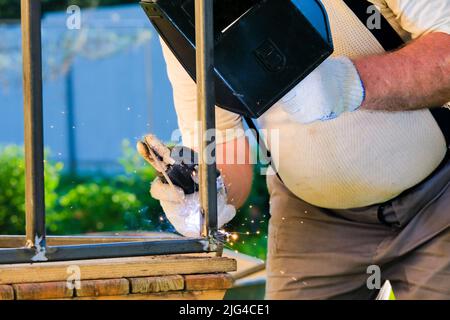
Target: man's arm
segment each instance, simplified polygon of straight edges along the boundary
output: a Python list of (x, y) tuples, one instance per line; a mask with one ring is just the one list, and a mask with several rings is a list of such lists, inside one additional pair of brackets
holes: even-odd
[[(237, 115), (222, 109), (216, 107), (216, 126), (218, 137), (226, 137), (227, 130), (232, 130), (235, 134), (236, 138), (224, 139), (218, 139), (216, 148), (217, 166), (223, 176), (228, 195), (228, 203), (238, 208), (242, 206), (246, 200), (251, 190), (253, 171), (253, 167), (248, 160), (250, 153), (250, 147), (245, 135), (238, 134), (238, 132), (244, 132), (244, 128), (242, 124), (242, 119)], [(167, 63), (168, 76), (172, 84), (174, 97), (174, 102), (177, 113), (179, 126), (183, 135), (183, 141), (185, 145), (196, 150), (196, 144), (197, 138), (195, 134), (195, 124), (197, 119), (196, 90), (196, 84), (190, 77), (165, 44), (161, 42), (164, 56)], [(240, 161), (245, 153), (245, 161)], [(228, 160), (223, 162), (222, 158)]]
[(383, 111), (401, 111), (442, 106), (450, 101), (450, 35), (443, 32), (434, 32), (421, 37), (397, 51), (378, 55), (366, 56), (352, 60), (344, 56), (329, 58), (310, 74), (284, 97), (280, 100), (279, 105), (289, 114), (293, 120), (303, 124), (334, 119), (346, 112), (350, 112), (360, 109)]
[[(217, 160), (217, 166), (223, 176), (228, 195), (228, 203), (238, 208), (242, 207), (249, 195), (251, 190), (253, 175), (253, 166), (250, 161), (250, 148), (248, 140), (245, 136), (243, 136), (221, 144), (217, 144), (216, 148)], [(223, 161), (224, 159), (228, 159), (228, 161)]]
[(354, 62), (365, 88), (365, 98), (361, 107), (368, 110), (386, 110), (391, 111), (412, 110), (427, 107), (434, 107), (441, 106), (450, 100), (450, 35), (444, 33), (436, 32), (424, 36), (409, 44), (397, 51), (376, 56), (363, 57), (355, 60)]

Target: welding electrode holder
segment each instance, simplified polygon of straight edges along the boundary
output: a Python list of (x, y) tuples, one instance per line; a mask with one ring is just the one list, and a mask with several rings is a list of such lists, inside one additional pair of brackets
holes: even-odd
[[(171, 181), (174, 185), (179, 187), (183, 190), (185, 194), (191, 194), (198, 191), (199, 189), (198, 183), (194, 179), (198, 164), (197, 160), (198, 156), (196, 152), (189, 148), (181, 146), (182, 147), (176, 146), (171, 149), (171, 158), (176, 161), (173, 165), (169, 165), (166, 171), (167, 176), (169, 177)], [(160, 177), (165, 181), (164, 177)]]
[[(198, 175), (197, 171), (198, 167), (198, 153), (187, 147), (183, 146), (176, 146), (171, 149), (171, 158), (176, 161), (173, 165), (169, 165), (166, 171), (167, 176), (168, 176), (174, 185), (179, 187), (183, 190), (186, 195), (199, 191), (199, 187), (198, 182), (196, 178)], [(220, 172), (218, 169), (216, 172), (218, 179), (220, 176)], [(164, 182), (164, 178), (162, 175), (161, 177)]]

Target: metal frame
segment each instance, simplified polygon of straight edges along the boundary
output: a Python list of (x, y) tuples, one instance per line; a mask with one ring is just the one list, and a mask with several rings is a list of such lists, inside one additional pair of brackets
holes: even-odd
[[(24, 102), (26, 187), (25, 193), (26, 211), (26, 236), (0, 236), (0, 243), (16, 242), (20, 239), (25, 240), (22, 247), (0, 249), (0, 264), (71, 260), (188, 253), (216, 252), (220, 255), (222, 251), (222, 240), (217, 229), (216, 169), (215, 160), (212, 165), (202, 160), (206, 158), (205, 150), (209, 143), (204, 139), (206, 130), (214, 129), (215, 121), (214, 107), (213, 62), (213, 0), (195, 0), (197, 57), (198, 120), (201, 125), (199, 151), (200, 156), (199, 173), (199, 182), (202, 213), (202, 233), (199, 239), (184, 238), (167, 240), (152, 240), (145, 237), (117, 237), (117, 242), (113, 242), (115, 237), (59, 237), (60, 243), (71, 243), (67, 245), (47, 245), (45, 225), (43, 135), (42, 84), (41, 29), (41, 0), (21, 0), (22, 47), (23, 55), (23, 80)], [(49, 237), (53, 242), (58, 243), (58, 237)], [(83, 244), (74, 244), (78, 241)]]
[[(212, 159), (208, 159), (207, 148), (212, 145), (212, 149), (215, 150), (215, 136), (209, 137), (206, 134), (207, 131), (213, 129), (215, 125), (215, 103), (214, 80), (213, 51), (214, 36), (213, 35), (213, 1), (209, 0), (195, 0), (196, 52), (196, 70), (197, 92), (197, 119), (200, 126), (198, 141), (199, 149), (199, 184), (205, 188), (200, 188), (200, 201), (204, 220), (202, 234), (203, 237), (214, 236), (217, 232), (217, 189), (216, 180), (217, 176), (215, 159), (210, 163)], [(197, 54), (202, 51), (204, 54)], [(213, 138), (209, 142), (208, 138)], [(215, 153), (210, 155), (215, 157)]]

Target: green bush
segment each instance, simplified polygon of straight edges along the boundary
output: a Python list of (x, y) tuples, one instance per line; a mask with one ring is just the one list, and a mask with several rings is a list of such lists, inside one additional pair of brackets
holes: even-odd
[(50, 234), (74, 234), (91, 232), (112, 231), (118, 231), (123, 230), (126, 225), (126, 220), (138, 213), (142, 205), (133, 193), (120, 190), (106, 183), (96, 183), (95, 182), (79, 184), (65, 194), (60, 196), (56, 209), (47, 215), (47, 223)]
[(60, 196), (56, 207), (48, 217), (48, 226), (50, 234), (73, 234), (108, 231), (121, 231), (128, 230), (139, 231), (172, 230), (164, 216), (158, 202), (149, 196), (150, 183), (156, 176), (156, 171), (142, 159), (127, 140), (123, 144), (123, 156), (119, 161), (123, 167), (124, 173), (112, 176), (63, 176), (61, 185), (58, 189)]
[[(15, 145), (0, 146), (0, 234), (24, 234), (25, 230), (25, 168), (23, 147)], [(57, 198), (56, 189), (59, 183), (59, 174), (63, 167), (62, 163), (53, 163), (45, 162), (45, 201), (50, 210), (55, 206)]]
[[(174, 232), (173, 228), (166, 219), (158, 201), (149, 196), (150, 183), (156, 176), (156, 171), (141, 158), (128, 141), (123, 143), (123, 156), (119, 161), (124, 169), (122, 173), (115, 175), (72, 175), (62, 172), (62, 163), (46, 161), (45, 168), (46, 220), (49, 235), (65, 235), (97, 232), (132, 231), (159, 231)], [(239, 210), (235, 219), (224, 228), (228, 232), (238, 235), (238, 239), (231, 239), (224, 245), (229, 248), (264, 259), (266, 257), (268, 209), (269, 200), (266, 188), (265, 177), (259, 174), (260, 167), (256, 166), (252, 190), (249, 198), (244, 206)], [(0, 234), (24, 234), (24, 219), (24, 156), (22, 147), (10, 145), (0, 148)]]

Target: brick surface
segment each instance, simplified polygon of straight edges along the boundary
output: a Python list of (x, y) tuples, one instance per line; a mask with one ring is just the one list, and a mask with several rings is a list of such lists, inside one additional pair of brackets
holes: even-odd
[(67, 287), (67, 282), (48, 282), (46, 283), (39, 283), (17, 284), (13, 285), (17, 300), (29, 300), (48, 299), (69, 298), (73, 296), (74, 290)]
[(189, 291), (198, 290), (218, 290), (231, 288), (233, 284), (233, 278), (228, 274), (200, 274), (196, 275), (184, 275), (185, 281), (185, 290)]
[(6, 285), (0, 285), (0, 300), (14, 300), (14, 291), (12, 286)]
[(80, 282), (80, 288), (75, 288), (75, 295), (78, 297), (88, 297), (109, 296), (124, 295), (129, 293), (130, 287), (129, 281), (123, 278), (121, 279), (92, 280), (86, 280)]
[(184, 278), (179, 275), (174, 275), (172, 276), (146, 277), (140, 278), (130, 278), (131, 288), (131, 293), (151, 293), (162, 292), (184, 290)]

